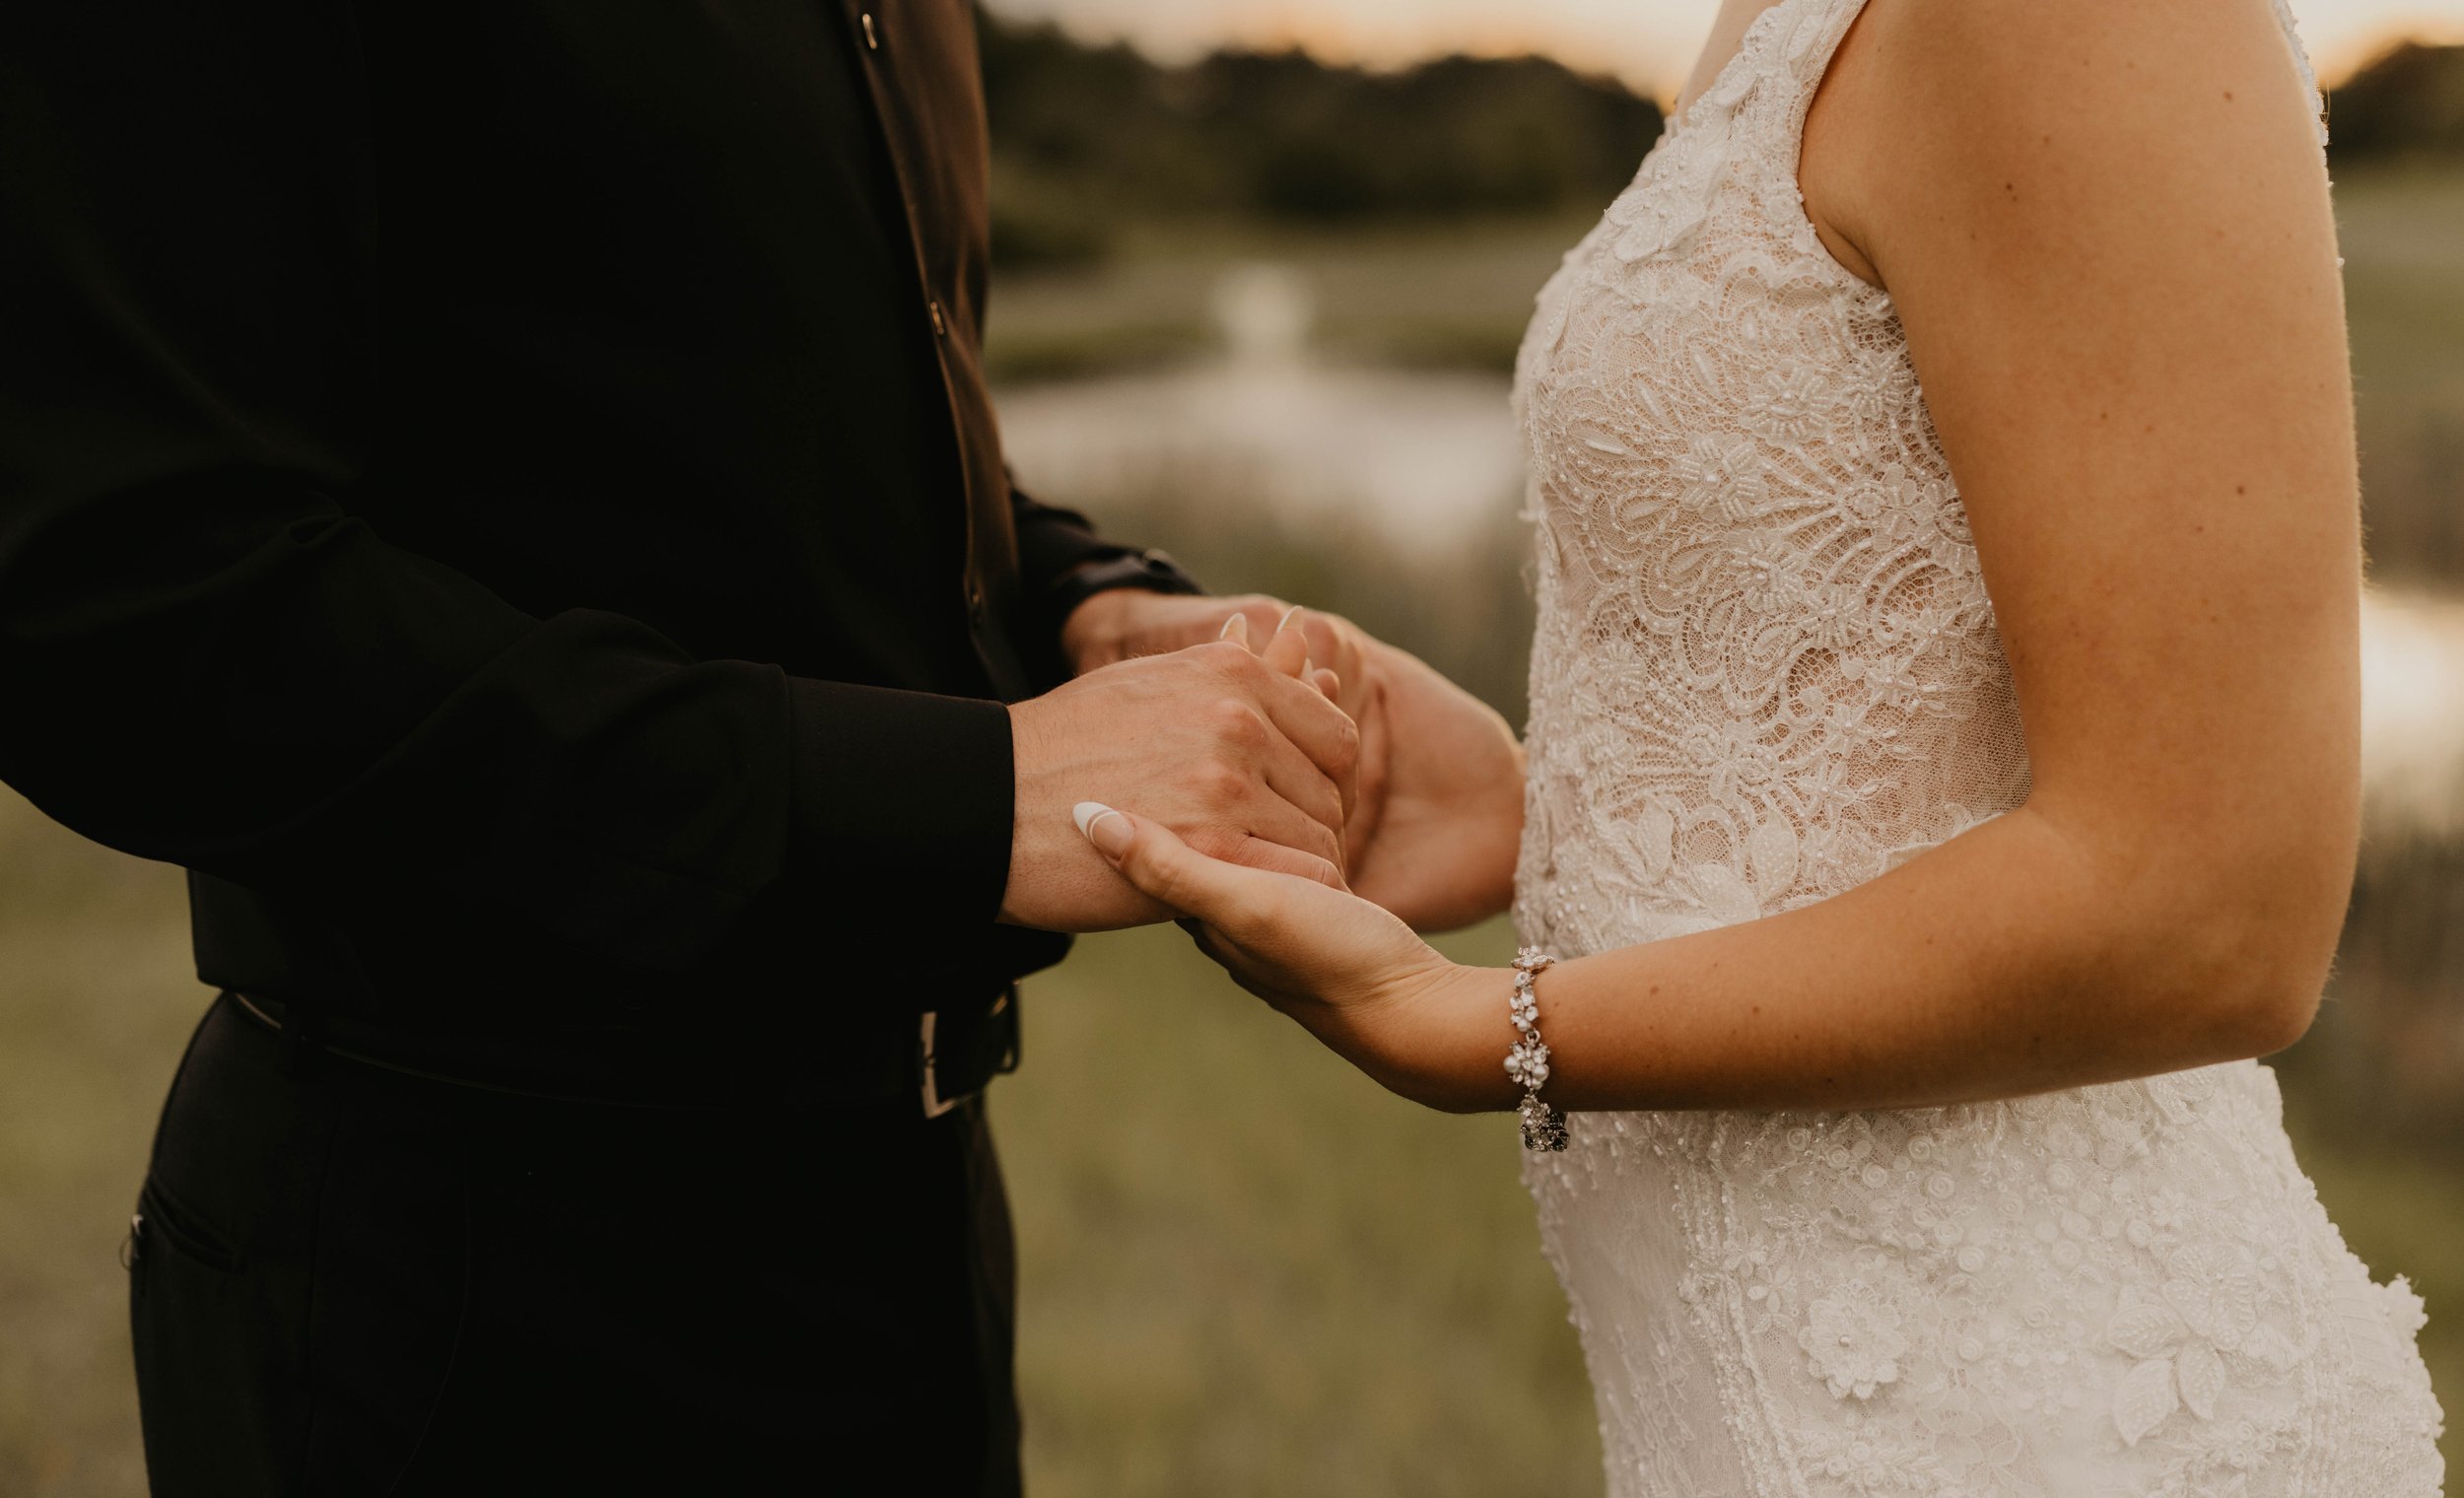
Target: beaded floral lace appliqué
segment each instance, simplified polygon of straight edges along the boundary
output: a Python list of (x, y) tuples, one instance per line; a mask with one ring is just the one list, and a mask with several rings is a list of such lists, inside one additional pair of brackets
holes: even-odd
[[(1859, 0), (1782, 0), (1751, 25), (1739, 55), (1691, 106), (1541, 295), (1518, 364), (1517, 400), (1530, 443), (1540, 614), (1532, 671), (1531, 784), (1517, 906), (1523, 940), (1571, 955), (1754, 919), (1835, 894), (2023, 800), (2028, 769), (2009, 671), (1962, 510), (1888, 297), (1836, 265), (1805, 220), (1795, 170), (1805, 109)], [(1568, 1152), (1527, 1160), (1547, 1252), (1565, 1284), (1594, 1377), (1613, 1495), (2343, 1495), (2423, 1498), (2437, 1491), (2436, 1409), (2412, 1342), (2420, 1304), (2403, 1285), (2374, 1286), (2323, 1214), (2285, 1142), (2271, 1074), (2245, 1064), (2004, 1104), (1876, 1115), (1573, 1115)]]

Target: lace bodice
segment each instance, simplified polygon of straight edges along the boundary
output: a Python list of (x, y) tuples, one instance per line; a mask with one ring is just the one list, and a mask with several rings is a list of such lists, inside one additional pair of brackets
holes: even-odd
[[(1566, 956), (1749, 919), (1834, 895), (2025, 798), (2029, 770), (2011, 677), (1962, 510), (1888, 296), (1839, 267), (1807, 222), (1795, 175), (1814, 90), (1862, 0), (1778, 0), (1543, 291), (1518, 361), (1516, 400), (1530, 445), (1540, 613), (1531, 674), (1530, 783), (1516, 916), (1525, 939)], [(2338, 1494), (2425, 1498), (2437, 1491), (2436, 1409), (2411, 1341), (2420, 1305), (2402, 1285), (2375, 1286), (2344, 1247), (2292, 1159), (2269, 1072), (2244, 1064), (2004, 1104), (1861, 1115), (1577, 1114), (1571, 1148), (1526, 1169), (1594, 1373), (1612, 1493), (1637, 1495)]]
[(1605, 927), (1639, 911), (1713, 925), (1782, 910), (1835, 893), (2024, 797), (2029, 776), (2011, 682), (1962, 511), (1886, 294), (1852, 277), (1822, 248), (1799, 202), (1794, 142), (1846, 8), (1787, 1), (1756, 19), (1737, 58), (1670, 129), (1631, 185), (1546, 287), (1520, 356), (1517, 386), (1532, 458), (1532, 511), (1538, 523), (1540, 621), (1531, 676), (1533, 786), (1523, 889), (1543, 945), (1591, 947)]

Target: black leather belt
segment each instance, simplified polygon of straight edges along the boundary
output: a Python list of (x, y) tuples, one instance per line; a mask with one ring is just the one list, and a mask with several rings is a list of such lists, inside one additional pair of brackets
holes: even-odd
[(955, 1005), (888, 1021), (854, 1022), (787, 1065), (762, 1067), (758, 1082), (708, 1067), (679, 1077), (673, 1051), (654, 1036), (637, 1036), (612, 1045), (603, 1036), (560, 1045), (550, 1036), (516, 1047), (497, 1038), (427, 1036), (294, 1006), (260, 995), (224, 990), (223, 999), (284, 1038), (289, 1066), (320, 1054), (419, 1080), (550, 1101), (650, 1107), (836, 1107), (900, 1103), (923, 1119), (939, 1118), (982, 1092), (994, 1076), (1016, 1069), (1020, 1053), (1017, 990), (1009, 986), (980, 1004)]

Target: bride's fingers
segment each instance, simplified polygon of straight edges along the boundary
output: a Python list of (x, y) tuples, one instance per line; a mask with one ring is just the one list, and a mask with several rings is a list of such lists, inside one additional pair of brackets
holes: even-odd
[(1227, 942), (1214, 928), (1196, 919), (1184, 919), (1176, 923), (1189, 935), (1202, 955), (1238, 978), (1238, 963)]
[[(1279, 671), (1316, 687), (1325, 696), (1349, 712), (1351, 707), (1341, 699), (1341, 679), (1335, 671), (1316, 665), (1320, 659), (1333, 658), (1320, 652), (1319, 638), (1323, 628), (1303, 629), (1304, 622), (1315, 618), (1296, 606), (1286, 611), (1267, 639), (1269, 644), (1262, 650), (1253, 645), (1252, 619), (1245, 613), (1235, 613), (1226, 619), (1217, 640), (1234, 642), (1252, 649)], [(1300, 642), (1297, 647), (1291, 643), (1295, 636)]]
[(1249, 647), (1279, 671), (1316, 687), (1321, 693), (1352, 715), (1358, 705), (1344, 699), (1345, 682), (1360, 677), (1359, 652), (1328, 619), (1297, 605), (1284, 610), (1263, 648), (1256, 647), (1250, 613), (1238, 611), (1226, 619), (1217, 638)]
[(1325, 857), (1252, 835), (1230, 854), (1230, 860), (1245, 866), (1302, 877), (1348, 893), (1348, 887), (1336, 865)]
[(1310, 608), (1293, 617), (1291, 624), (1307, 638), (1311, 662), (1316, 667), (1333, 670), (1337, 676), (1339, 693), (1335, 700), (1347, 715), (1358, 720), (1366, 708), (1369, 682), (1364, 637), (1354, 628), (1334, 616)]
[(1306, 631), (1295, 623), (1303, 611), (1296, 605), (1285, 616), (1265, 647), (1260, 653), (1266, 662), (1285, 675), (1305, 680), (1311, 665), (1310, 645)]
[(1272, 919), (1294, 880), (1288, 875), (1209, 858), (1192, 850), (1166, 827), (1096, 802), (1082, 802), (1073, 811), (1082, 833), (1132, 886), (1180, 916), (1195, 918), (1232, 937)]

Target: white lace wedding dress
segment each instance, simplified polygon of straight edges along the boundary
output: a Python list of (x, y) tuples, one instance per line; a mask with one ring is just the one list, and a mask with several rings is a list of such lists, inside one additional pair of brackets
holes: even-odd
[[(2198, 1495), (2427, 1498), (2439, 1490), (2438, 1411), (2412, 1340), (2424, 1310), (2404, 1283), (2377, 1286), (2344, 1246), (2290, 1152), (2271, 1071), (2248, 1062), (2005, 1103), (1857, 1114), (1575, 1114), (1567, 1151), (1527, 1157), (1544, 1241), (1582, 1333), (1613, 1495), (1654, 1498)], [(1517, 398), (1533, 455), (1540, 617), (1531, 684), (1529, 817), (1517, 897), (1523, 938), (1567, 957), (1701, 929), (1818, 901), (2022, 800), (2029, 774), (2008, 670), (1962, 511), (1887, 297), (1837, 266), (1805, 218), (1794, 172), (1807, 104), (1861, 0), (1779, 0), (1544, 291), (1518, 364)]]

